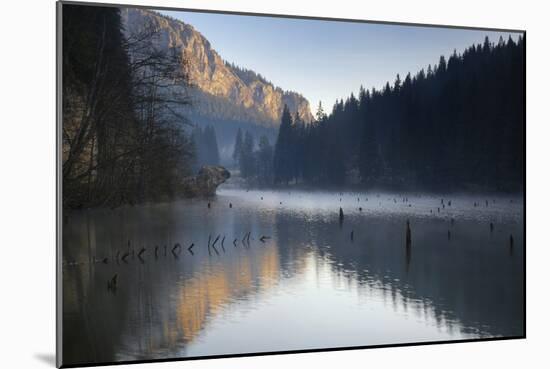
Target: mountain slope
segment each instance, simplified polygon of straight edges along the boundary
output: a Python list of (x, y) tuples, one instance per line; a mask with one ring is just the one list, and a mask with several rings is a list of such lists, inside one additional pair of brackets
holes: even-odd
[(309, 122), (313, 119), (308, 101), (298, 93), (285, 91), (271, 83), (255, 72), (237, 67), (224, 61), (221, 57), (212, 47), (207, 39), (190, 25), (148, 10), (131, 8), (122, 8), (121, 13), (126, 32), (131, 34), (136, 32), (148, 23), (154, 24), (159, 30), (158, 47), (165, 48), (174, 47), (181, 52), (186, 63), (191, 82), (195, 86), (190, 93), (193, 103), (191, 116), (213, 120), (247, 122), (268, 128), (277, 128), (279, 124), (283, 107), (285, 103), (293, 113), (297, 111), (304, 121)]

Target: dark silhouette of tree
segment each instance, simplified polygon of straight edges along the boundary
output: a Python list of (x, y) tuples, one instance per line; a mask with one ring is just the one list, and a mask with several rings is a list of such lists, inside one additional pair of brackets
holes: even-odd
[(232, 157), (236, 163), (238, 163), (240, 159), (240, 155), (242, 148), (243, 142), (243, 138), (241, 128), (239, 127), (236, 135), (234, 147)]
[(315, 119), (319, 122), (323, 120), (326, 119), (326, 115), (322, 106), (322, 104), (320, 100), (318, 106), (316, 113)]
[(195, 163), (194, 167), (195, 171), (206, 165), (219, 165), (220, 158), (216, 135), (214, 128), (209, 125), (203, 128), (197, 126), (192, 131), (191, 137), (195, 148)]
[(193, 153), (191, 144), (183, 128), (188, 122), (185, 117), (177, 113), (178, 108), (189, 103), (185, 93), (189, 84), (181, 54), (174, 50), (160, 51), (156, 49), (154, 39), (159, 36), (155, 27), (146, 27), (137, 34), (123, 37), (119, 8), (63, 4), (63, 138), (62, 142), (63, 162), (62, 166), (64, 207), (75, 208), (106, 205), (110, 206), (169, 197), (177, 193), (181, 179), (190, 173), (190, 165)]
[(461, 54), (454, 51), (447, 59), (442, 55), (436, 63), (412, 76), (409, 72), (403, 80), (398, 74), (392, 84), (386, 83), (382, 89), (369, 91), (361, 87), (357, 98), (352, 94), (345, 100), (336, 101), (331, 114), (325, 117), (319, 107), (316, 121), (307, 126), (293, 123), (290, 115), (284, 116), (275, 148), (274, 162), (275, 182), (284, 183), (294, 180), (323, 185), (337, 185), (361, 183), (364, 187), (382, 187), (398, 189), (437, 190), (483, 190), (516, 191), (523, 189), (523, 163), (524, 159), (523, 134), (525, 109), (524, 102), (524, 40), (520, 35), (516, 42), (510, 36), (506, 42), (501, 38), (495, 46), (486, 36), (482, 44), (472, 45)]
[[(273, 184), (273, 148), (271, 145), (267, 136), (262, 135), (259, 140), (258, 148), (256, 151), (253, 136), (249, 131), (245, 131), (244, 137), (239, 145), (240, 149), (237, 154), (238, 161), (237, 162), (242, 178), (246, 179), (247, 183), (251, 185), (259, 185), (264, 186)], [(238, 140), (239, 132), (237, 135), (236, 141)]]
[(292, 117), (287, 106), (285, 104), (283, 111), (274, 153), (274, 180), (278, 183), (287, 183), (292, 179), (294, 154), (293, 147)]
[(249, 178), (253, 177), (256, 173), (255, 172), (256, 165), (255, 161), (254, 148), (254, 139), (252, 135), (247, 131), (245, 133), (241, 151), (240, 155), (240, 159), (239, 163), (241, 175), (244, 178)]
[(270, 185), (273, 181), (273, 148), (269, 142), (268, 138), (264, 135), (260, 137), (257, 154), (256, 155), (257, 170), (256, 171), (258, 179), (258, 183), (262, 185)]

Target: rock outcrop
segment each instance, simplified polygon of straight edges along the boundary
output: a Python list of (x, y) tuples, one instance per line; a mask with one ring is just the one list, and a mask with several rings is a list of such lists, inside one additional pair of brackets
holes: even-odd
[(192, 177), (187, 178), (183, 181), (181, 189), (183, 196), (188, 197), (206, 197), (215, 195), (217, 187), (230, 178), (230, 172), (222, 166), (203, 166), (199, 171), (197, 175)]
[(306, 123), (313, 120), (308, 100), (298, 93), (284, 90), (275, 86), (256, 72), (225, 62), (222, 58), (212, 47), (209, 41), (199, 32), (190, 25), (180, 21), (149, 10), (133, 8), (122, 8), (121, 13), (127, 36), (137, 33), (147, 24), (153, 24), (159, 31), (159, 36), (156, 42), (156, 46), (163, 49), (174, 48), (181, 53), (186, 63), (185, 67), (194, 87), (190, 93), (193, 104), (191, 113), (212, 119), (249, 122), (263, 126), (276, 128), (279, 126), (283, 107), (286, 104), (292, 112), (297, 112)]

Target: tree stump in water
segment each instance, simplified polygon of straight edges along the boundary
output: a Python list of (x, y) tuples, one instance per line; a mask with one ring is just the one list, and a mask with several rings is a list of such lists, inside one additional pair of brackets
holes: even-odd
[(409, 220), (407, 220), (406, 225), (406, 246), (407, 248), (411, 247), (411, 232)]

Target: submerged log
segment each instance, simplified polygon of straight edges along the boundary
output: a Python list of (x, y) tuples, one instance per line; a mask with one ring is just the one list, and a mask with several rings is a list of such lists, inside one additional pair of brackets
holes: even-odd
[(178, 243), (176, 243), (172, 249), (172, 252), (174, 256), (176, 256), (180, 253), (181, 249), (180, 251), (181, 245)]
[(115, 274), (107, 283), (107, 289), (114, 292), (116, 290), (117, 286), (117, 284), (118, 274)]
[(143, 254), (146, 250), (146, 248), (142, 247), (139, 252), (138, 255), (139, 258), (141, 258)]
[(220, 236), (219, 234), (215, 239), (212, 244), (212, 247), (214, 247), (218, 240), (219, 240)]

